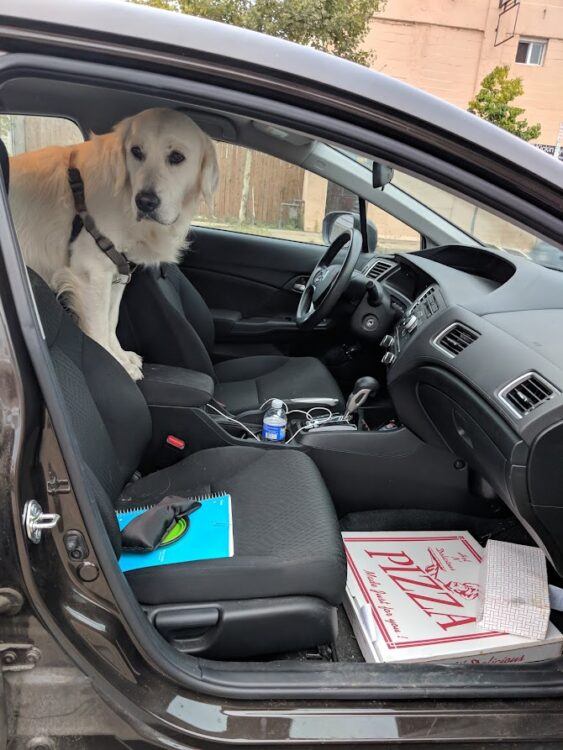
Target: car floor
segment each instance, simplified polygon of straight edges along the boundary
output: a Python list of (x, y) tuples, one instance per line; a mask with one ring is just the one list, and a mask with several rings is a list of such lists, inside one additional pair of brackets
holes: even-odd
[[(515, 517), (499, 504), (500, 515), (492, 517), (475, 516), (439, 510), (410, 509), (372, 510), (348, 514), (340, 519), (341, 531), (468, 531), (483, 547), (491, 539), (535, 546), (534, 541)], [(294, 652), (267, 657), (261, 660), (270, 662), (289, 660), (306, 661), (365, 662), (343, 606), (338, 607), (338, 635), (334, 643), (329, 647), (322, 647), (304, 652)], [(563, 628), (563, 613), (552, 611), (552, 620), (557, 627)], [(557, 585), (561, 585), (561, 581), (551, 580)], [(250, 657), (249, 661), (256, 661)]]

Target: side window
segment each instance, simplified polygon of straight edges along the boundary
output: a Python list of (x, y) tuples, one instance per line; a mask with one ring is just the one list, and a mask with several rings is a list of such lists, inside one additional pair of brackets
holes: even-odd
[(324, 244), (322, 236), (322, 223), (326, 213), (335, 210), (357, 210), (357, 197), (315, 174), (270, 155), (231, 144), (220, 142), (216, 144), (220, 174), (219, 185), (211, 208), (201, 202), (194, 224), (228, 230), (307, 243)]
[(79, 143), (84, 140), (82, 133), (75, 123), (64, 118), (24, 115), (0, 115), (0, 136), (4, 142), (9, 154), (13, 156), (28, 151), (32, 151), (54, 145), (64, 146)]
[(367, 220), (375, 225), (377, 232), (377, 253), (383, 254), (388, 253), (409, 252), (421, 249), (421, 237), (420, 233), (382, 209), (368, 203), (367, 210)]

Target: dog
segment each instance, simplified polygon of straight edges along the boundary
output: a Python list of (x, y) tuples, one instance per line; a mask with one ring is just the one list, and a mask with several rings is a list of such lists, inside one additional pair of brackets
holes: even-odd
[[(123, 120), (110, 133), (93, 137), (79, 145), (46, 148), (10, 158), (11, 183), (10, 203), (18, 240), (26, 263), (42, 277), (58, 295), (62, 295), (84, 332), (108, 350), (122, 365), (134, 380), (142, 379), (142, 358), (135, 353), (122, 350), (117, 337), (116, 330), (127, 271), (117, 265), (119, 260), (148, 266), (177, 261), (186, 247), (190, 224), (202, 196), (209, 206), (218, 183), (218, 164), (213, 142), (186, 114), (172, 109), (154, 108)], [(82, 190), (83, 210), (77, 223), (78, 208), (75, 189)], [(116, 250), (112, 260), (102, 248), (109, 242)], [(71, 187), (69, 167), (82, 186)], [(96, 231), (104, 242), (96, 243)]]

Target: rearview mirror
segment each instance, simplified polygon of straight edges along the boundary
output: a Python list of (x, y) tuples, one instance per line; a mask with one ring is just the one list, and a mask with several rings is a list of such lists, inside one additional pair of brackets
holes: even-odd
[(372, 184), (373, 188), (382, 188), (392, 180), (394, 173), (393, 168), (377, 162), (373, 162), (372, 173)]
[[(326, 245), (330, 245), (339, 236), (344, 232), (351, 229), (355, 229), (361, 232), (361, 221), (358, 213), (339, 211), (333, 211), (325, 215), (322, 226), (322, 232), (323, 240)], [(377, 229), (373, 221), (367, 220), (367, 230), (368, 252), (375, 252), (377, 245)]]

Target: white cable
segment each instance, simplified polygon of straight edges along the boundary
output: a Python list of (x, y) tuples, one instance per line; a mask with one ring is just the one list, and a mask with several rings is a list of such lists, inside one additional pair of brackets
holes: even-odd
[(293, 441), (296, 437), (301, 432), (309, 427), (309, 425), (305, 424), (296, 431), (289, 440), (286, 441), (285, 445), (287, 445)]
[(256, 440), (260, 443), (260, 439), (252, 432), (252, 430), (241, 422), (233, 417), (222, 412), (214, 406), (208, 402), (207, 406), (212, 409), (217, 413), (228, 420), (237, 424), (241, 427), (248, 433)]

